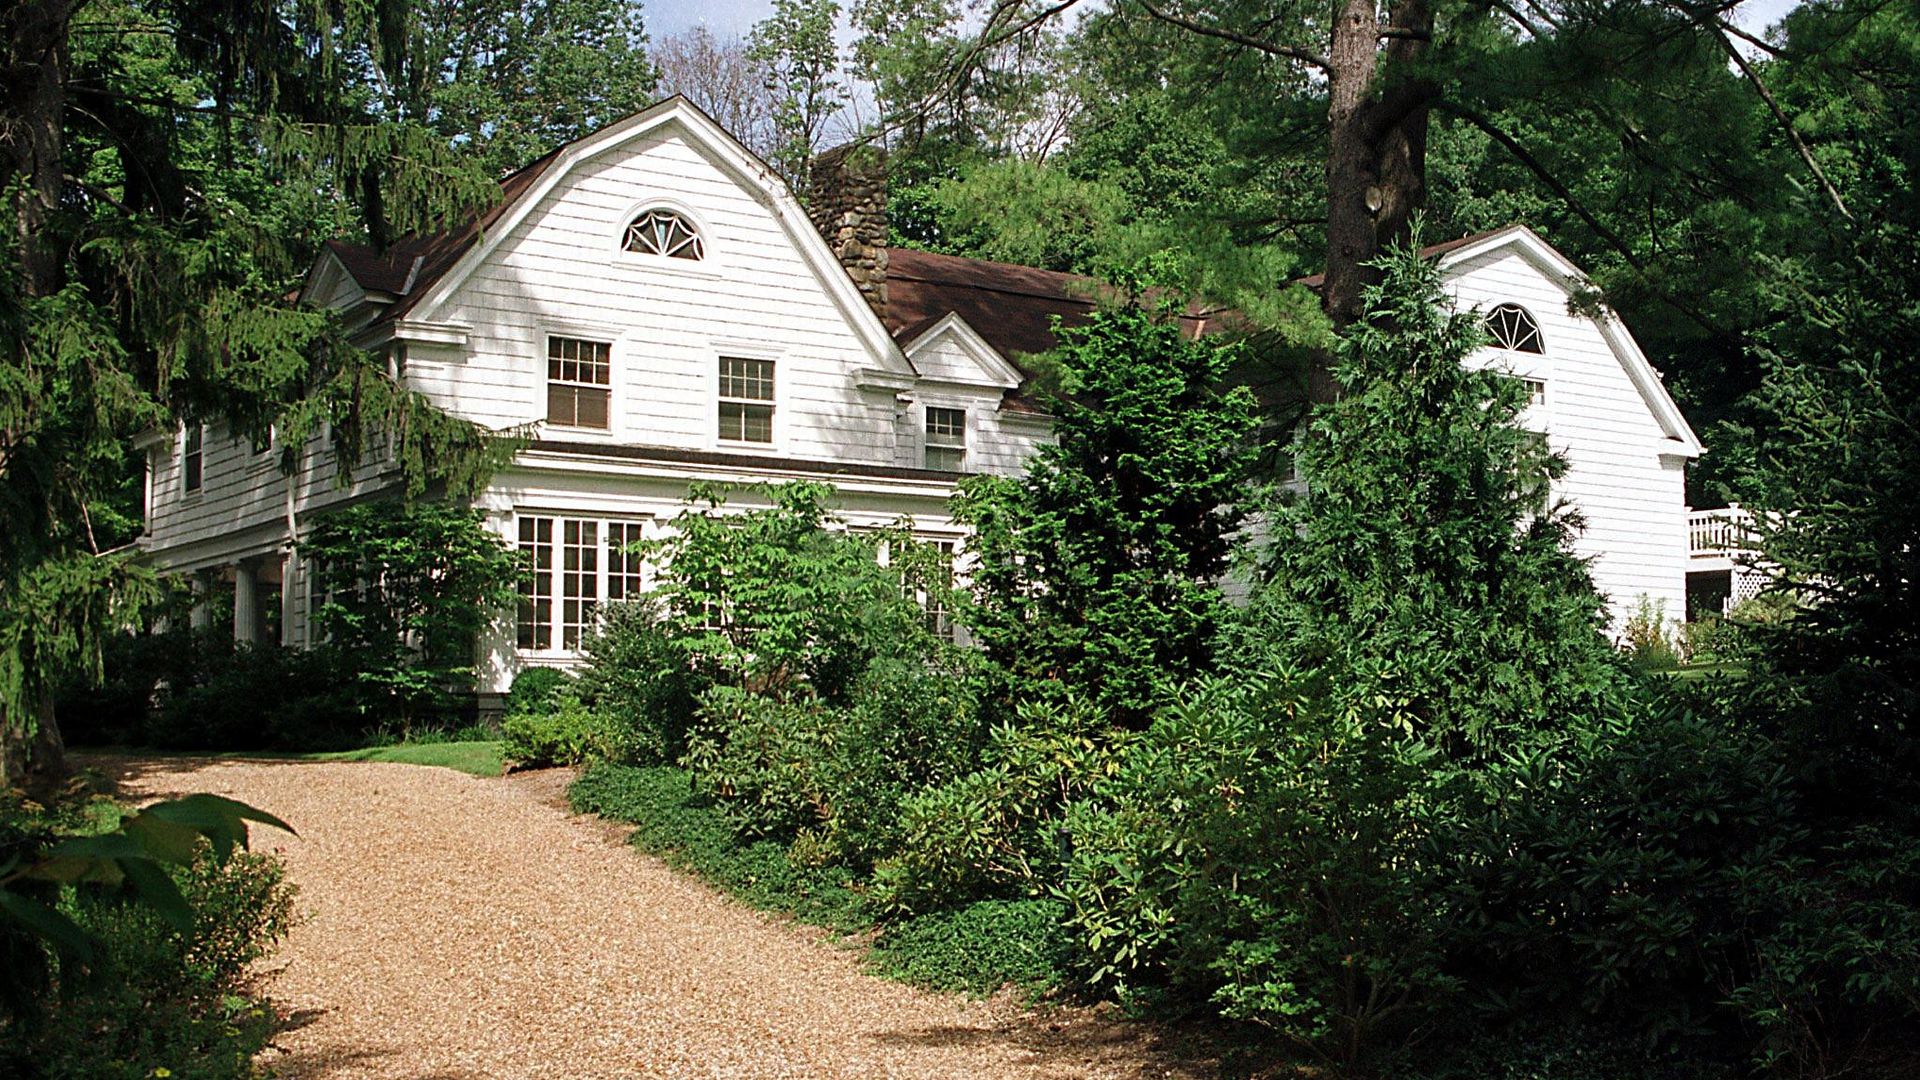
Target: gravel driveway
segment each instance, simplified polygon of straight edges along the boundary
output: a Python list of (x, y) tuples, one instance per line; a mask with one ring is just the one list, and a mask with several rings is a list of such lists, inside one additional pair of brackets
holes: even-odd
[(1213, 1068), (1163, 1052), (1148, 1029), (1079, 1010), (1027, 1011), (1005, 1000), (982, 1002), (916, 990), (864, 974), (857, 951), (837, 947), (817, 933), (755, 912), (623, 845), (618, 831), (595, 819), (574, 817), (557, 805), (558, 779), (481, 779), (440, 768), (374, 763), (211, 762), (174, 759), (126, 764), (122, 786), (139, 797), (207, 790), (247, 801), (290, 821), (301, 836), (257, 828), (254, 847), (282, 851), (300, 891), (301, 924), (267, 966), (269, 994), (296, 1018), (262, 1062), (286, 1077), (512, 1078), (671, 1077), (1145, 1077), (1209, 1075)]

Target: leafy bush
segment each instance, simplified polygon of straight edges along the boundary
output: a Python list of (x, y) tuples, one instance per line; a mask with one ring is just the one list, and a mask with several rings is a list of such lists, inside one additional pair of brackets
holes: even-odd
[(1027, 702), (1020, 707), (1013, 722), (993, 728), (981, 753), (981, 767), (942, 784), (927, 787), (900, 801), (897, 849), (876, 863), (873, 877), (875, 904), (888, 913), (916, 913), (951, 906), (971, 898), (1034, 895), (1059, 881), (1064, 853), (1064, 813), (1071, 802), (1089, 796), (1112, 775), (1129, 737), (1110, 729), (1100, 707), (1070, 700)]
[(616, 757), (612, 728), (603, 717), (571, 694), (562, 693), (543, 710), (511, 713), (502, 720), (502, 756), (517, 766), (528, 768), (578, 764), (592, 757)]
[(1422, 1031), (1457, 984), (1443, 969), (1447, 913), (1422, 838), (1457, 802), (1453, 781), (1429, 747), (1404, 735), (1408, 719), (1368, 698), (1354, 698), (1282, 671), (1268, 677), (1210, 681), (1168, 708), (1127, 752), (1108, 790), (1111, 805), (1081, 804), (1067, 815), (1074, 843), (1063, 888), (1071, 925), (1092, 966), (1091, 981), (1127, 992), (1160, 987), (1211, 1000), (1225, 1015), (1266, 1025), (1292, 1041), (1353, 1065), (1404, 1044)]
[(1678, 667), (1685, 658), (1669, 627), (1664, 601), (1654, 601), (1643, 593), (1623, 628), (1622, 644), (1636, 666), (1645, 671), (1671, 670)]
[[(231, 845), (245, 834), (237, 818), (210, 825), (210, 796), (199, 796), (145, 810), (141, 830), (53, 846), (62, 834), (97, 832), (102, 822), (89, 825), (74, 813), (52, 814), (11, 801), (0, 806), (0, 913), (0, 948), (8, 959), (0, 983), (7, 993), (0, 1022), (0, 1074), (38, 1080), (148, 1077), (161, 1065), (182, 1076), (251, 1078), (253, 1056), (266, 1045), (279, 1020), (268, 1007), (247, 997), (248, 966), (287, 933), (293, 921), (292, 890), (277, 859), (243, 852), (217, 853), (204, 841), (183, 849), (165, 843), (151, 851), (142, 839), (183, 813), (187, 839), (199, 832)], [(112, 869), (147, 868), (160, 879), (128, 878), (138, 889), (111, 888)], [(80, 874), (78, 887), (35, 878), (37, 866), (53, 879)], [(36, 902), (54, 905), (34, 921), (18, 921)], [(50, 851), (71, 863), (62, 871), (47, 863)], [(223, 802), (248, 817), (258, 813)]]
[(1073, 947), (1062, 927), (1063, 907), (1057, 900), (982, 900), (957, 909), (918, 916), (889, 927), (873, 947), (874, 967), (890, 977), (937, 989), (989, 994), (1010, 983), (1031, 994), (1040, 994), (1065, 984)]
[(495, 615), (515, 601), (515, 587), (524, 571), (517, 554), (485, 526), (482, 511), (454, 504), (381, 502), (347, 507), (317, 516), (299, 548), (312, 573), (316, 606), (311, 616), (314, 632), (342, 657), (342, 668), (369, 711), (398, 717), (405, 728), (421, 717), (448, 711), (454, 696), (470, 687), (477, 637)]
[(341, 656), (330, 650), (295, 650), (273, 645), (236, 644), (214, 635), (197, 637), (192, 670), (175, 676), (159, 710), (143, 728), (143, 742), (169, 749), (232, 750), (332, 750), (357, 746), (381, 717), (368, 713), (341, 665)]
[(633, 764), (665, 764), (676, 760), (686, 751), (687, 735), (699, 695), (707, 683), (693, 668), (687, 651), (676, 642), (663, 604), (651, 596), (602, 607), (599, 628), (582, 644), (587, 662), (576, 689), (582, 698), (617, 728)]
[(545, 712), (554, 708), (558, 700), (575, 682), (574, 678), (559, 669), (546, 667), (530, 667), (518, 672), (512, 682), (503, 708), (507, 715)]

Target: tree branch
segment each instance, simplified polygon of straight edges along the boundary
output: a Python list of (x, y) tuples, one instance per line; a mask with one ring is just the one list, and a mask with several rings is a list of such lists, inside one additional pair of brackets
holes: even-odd
[(1724, 31), (1723, 23), (1716, 17), (1707, 23), (1714, 37), (1774, 115), (1782, 131), (1842, 218), (1852, 222), (1853, 217), (1840, 194), (1812, 154), (1810, 149), (1794, 127), (1792, 121), (1757, 72)]
[(1289, 59), (1312, 66), (1324, 72), (1330, 71), (1329, 61), (1310, 51), (1283, 45), (1230, 30), (1196, 22), (1179, 15), (1162, 11), (1149, 0), (1138, 0), (1142, 8), (1153, 18), (1200, 35), (1233, 42), (1266, 54)]

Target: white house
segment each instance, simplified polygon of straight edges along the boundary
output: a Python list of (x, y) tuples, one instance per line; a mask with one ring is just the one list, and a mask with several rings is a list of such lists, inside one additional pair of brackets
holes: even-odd
[[(1015, 473), (1049, 434), (1050, 417), (1022, 395), (1021, 357), (1052, 345), (1051, 317), (1082, 320), (1091, 308), (1084, 281), (1041, 270), (885, 247), (884, 198), (840, 160), (822, 166), (842, 183), (814, 198), (811, 217), (772, 172), (693, 106), (676, 97), (560, 149), (503, 181), (501, 202), (464, 230), (405, 243), (384, 255), (342, 243), (329, 244), (310, 272), (301, 300), (341, 311), (360, 345), (386, 351), (397, 377), (452, 411), (494, 428), (533, 425), (535, 439), (478, 499), (491, 522), (536, 568), (512, 629), (488, 646), (483, 687), (501, 691), (523, 664), (569, 662), (598, 605), (647, 588), (647, 570), (624, 552), (681, 511), (688, 481), (775, 482), (806, 478), (832, 482), (849, 523), (880, 525), (908, 515), (928, 538), (962, 541), (945, 503), (962, 472)], [(1646, 595), (1681, 610), (1688, 553), (1682, 469), (1701, 447), (1623, 325), (1569, 314), (1567, 300), (1580, 272), (1527, 229), (1515, 227), (1436, 248), (1460, 301), (1493, 311), (1505, 346), (1484, 356), (1539, 388), (1531, 418), (1572, 461), (1563, 489), (1589, 521), (1580, 543), (1617, 612)], [(154, 564), (211, 588), (232, 582), (234, 636), (306, 644), (309, 595), (292, 542), (316, 511), (389, 488), (393, 473), (370, 464), (343, 488), (316, 445), (289, 478), (268, 454), (212, 427), (149, 438), (145, 549)]]

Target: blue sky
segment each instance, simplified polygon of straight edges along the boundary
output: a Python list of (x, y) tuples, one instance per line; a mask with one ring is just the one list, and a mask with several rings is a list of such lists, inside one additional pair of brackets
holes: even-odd
[[(704, 23), (717, 37), (744, 36), (753, 23), (766, 17), (772, 9), (772, 0), (648, 0), (645, 5), (649, 30), (656, 37), (683, 31)], [(1741, 26), (1755, 33), (1763, 29), (1797, 4), (1800, 0), (1747, 0), (1738, 10)]]

